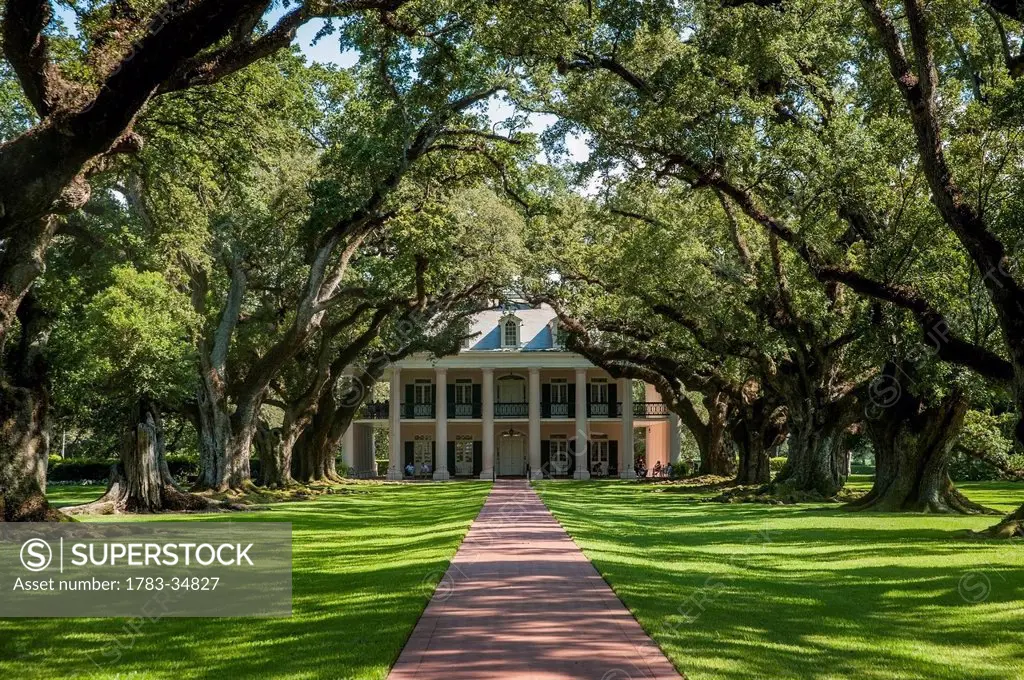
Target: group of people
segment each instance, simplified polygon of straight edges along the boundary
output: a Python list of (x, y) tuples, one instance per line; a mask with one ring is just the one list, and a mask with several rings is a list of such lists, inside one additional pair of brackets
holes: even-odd
[[(427, 462), (422, 462), (419, 467), (419, 472), (420, 476), (430, 476), (432, 473), (432, 466)], [(408, 477), (413, 477), (417, 475), (417, 466), (413, 463), (408, 463), (405, 468), (405, 475)]]
[(644, 458), (639, 458), (635, 464), (634, 468), (637, 478), (643, 479), (648, 477), (649, 472), (651, 477), (672, 477), (672, 465), (670, 464), (663, 466), (660, 460), (655, 462), (653, 469), (648, 469)]

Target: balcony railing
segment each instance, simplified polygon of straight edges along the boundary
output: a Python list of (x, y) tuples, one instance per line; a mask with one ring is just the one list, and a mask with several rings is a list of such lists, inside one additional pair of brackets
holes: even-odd
[(575, 418), (575, 404), (566, 402), (550, 402), (544, 401), (541, 405), (541, 413), (543, 418)]
[(529, 414), (529, 406), (528, 402), (497, 402), (494, 406), (495, 410), (494, 417), (501, 418), (526, 418)]
[(621, 414), (621, 403), (610, 404), (607, 402), (590, 402), (587, 406), (588, 417), (603, 418), (608, 418), (619, 417)]
[(358, 419), (382, 420), (388, 418), (389, 414), (389, 401), (380, 401), (378, 402), (367, 402), (363, 404), (358, 413)]
[(402, 406), (402, 418), (409, 419), (430, 419), (435, 417), (435, 405), (432, 403), (404, 403)]
[[(447, 415), (449, 419), (480, 419), (482, 415), (482, 406), (481, 402), (463, 403), (448, 402), (447, 407)], [(529, 414), (529, 402), (495, 402), (493, 415), (497, 418), (527, 418)], [(620, 418), (622, 414), (622, 402), (611, 404), (607, 402), (592, 402), (587, 405), (588, 418)], [(661, 402), (633, 402), (633, 418), (646, 418), (665, 417), (669, 415), (666, 405)], [(541, 402), (541, 413), (543, 418), (575, 418), (575, 404), (562, 402)], [(435, 404), (413, 403), (404, 403), (401, 407), (402, 419), (431, 419), (436, 417)], [(359, 412), (358, 419), (383, 420), (389, 418), (389, 401), (364, 403)]]
[(663, 417), (668, 415), (668, 410), (666, 405), (661, 402), (634, 402), (633, 407), (633, 411), (634, 417), (646, 418), (647, 417)]
[(449, 419), (478, 419), (482, 417), (482, 404), (478, 402), (464, 403), (448, 402), (447, 407), (447, 414)]

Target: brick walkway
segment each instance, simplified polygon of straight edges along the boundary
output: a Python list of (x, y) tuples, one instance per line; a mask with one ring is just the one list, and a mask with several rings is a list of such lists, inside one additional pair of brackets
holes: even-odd
[(681, 678), (660, 650), (646, 634), (525, 481), (498, 480), (390, 674), (389, 680), (438, 679), (446, 680), (500, 678), (619, 680)]

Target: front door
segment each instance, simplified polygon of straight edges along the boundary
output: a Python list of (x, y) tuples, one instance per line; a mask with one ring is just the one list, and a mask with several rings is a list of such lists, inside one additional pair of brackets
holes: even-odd
[(473, 472), (473, 441), (471, 436), (458, 436), (455, 441), (455, 469), (454, 474), (457, 476), (472, 476)]
[(550, 440), (550, 458), (551, 474), (559, 476), (568, 474), (569, 466), (569, 462), (568, 440), (564, 438), (559, 438)]
[(500, 441), (498, 471), (498, 476), (525, 476), (525, 454), (524, 437), (518, 436), (501, 436)]
[(591, 442), (590, 458), (590, 472), (592, 476), (600, 477), (608, 475), (610, 462), (610, 450), (608, 440), (600, 439), (596, 439)]

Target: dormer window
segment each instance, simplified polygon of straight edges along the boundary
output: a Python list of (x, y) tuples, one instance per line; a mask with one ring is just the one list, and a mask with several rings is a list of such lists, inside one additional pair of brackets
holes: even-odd
[(500, 340), (500, 347), (503, 349), (519, 349), (521, 346), (521, 327), (523, 323), (522, 319), (513, 313), (509, 312), (504, 314), (498, 321), (498, 336)]
[(519, 324), (514, 318), (510, 318), (503, 322), (502, 339), (502, 343), (503, 347), (519, 347)]

